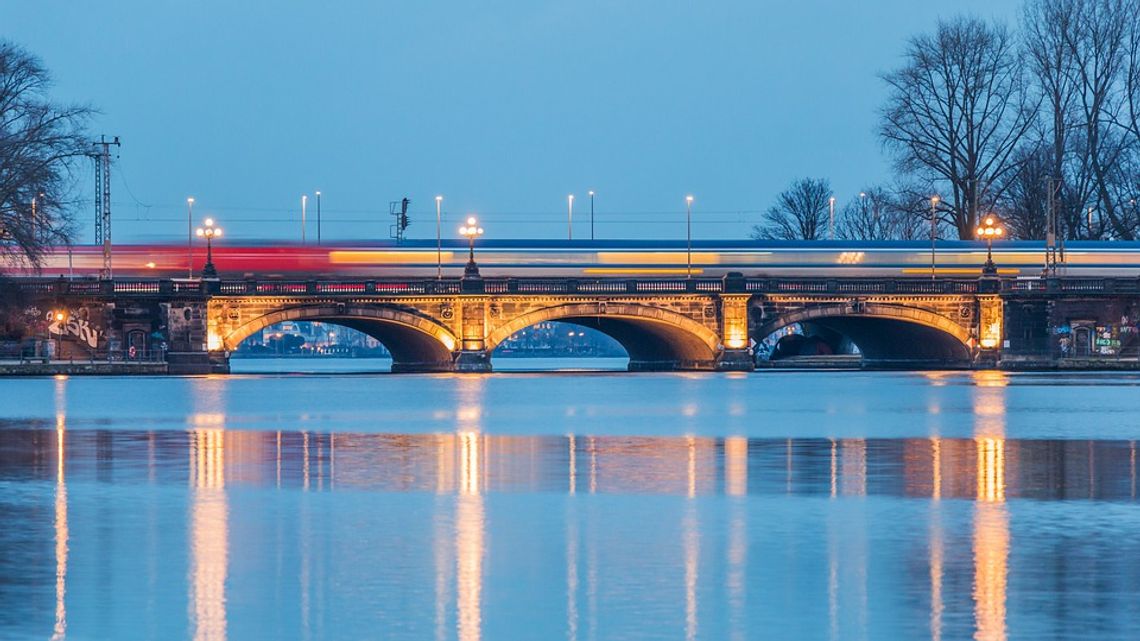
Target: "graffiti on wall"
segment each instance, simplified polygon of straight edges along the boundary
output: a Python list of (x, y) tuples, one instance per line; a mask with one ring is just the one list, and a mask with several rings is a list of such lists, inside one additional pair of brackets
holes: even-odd
[(84, 307), (77, 313), (72, 310), (64, 312), (46, 312), (45, 319), (49, 323), (47, 328), (50, 335), (65, 336), (71, 336), (84, 343), (93, 349), (97, 347), (101, 332), (93, 326), (87, 316), (87, 311)]

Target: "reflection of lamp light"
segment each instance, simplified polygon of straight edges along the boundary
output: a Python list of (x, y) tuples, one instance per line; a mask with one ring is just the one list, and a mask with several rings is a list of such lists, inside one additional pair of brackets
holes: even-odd
[(748, 343), (747, 335), (738, 326), (730, 329), (725, 341), (725, 346), (730, 349), (742, 349), (746, 347)]

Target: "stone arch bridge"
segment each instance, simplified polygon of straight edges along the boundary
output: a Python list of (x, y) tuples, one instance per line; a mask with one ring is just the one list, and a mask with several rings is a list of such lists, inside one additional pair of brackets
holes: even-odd
[(131, 280), (101, 281), (26, 280), (20, 283), (21, 296), (39, 300), (42, 308), (69, 307), (71, 315), (84, 316), (98, 330), (94, 345), (64, 345), (64, 351), (120, 350), (142, 337), (148, 351), (160, 339), (172, 372), (228, 371), (228, 355), (248, 336), (282, 321), (319, 321), (353, 328), (375, 337), (391, 351), (396, 371), (490, 371), (494, 349), (512, 334), (542, 321), (561, 321), (594, 328), (616, 339), (629, 354), (631, 370), (752, 370), (755, 364), (751, 346), (777, 331), (793, 325), (823, 334), (844, 337), (858, 347), (866, 365), (896, 367), (966, 367), (993, 362), (1003, 340), (1003, 292), (999, 280), (851, 279), (770, 279), (731, 275), (722, 279), (518, 279), (508, 278), (423, 280), (207, 281)]

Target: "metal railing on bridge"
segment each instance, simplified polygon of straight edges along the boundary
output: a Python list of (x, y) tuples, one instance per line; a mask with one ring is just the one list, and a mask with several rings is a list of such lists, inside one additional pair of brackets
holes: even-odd
[(318, 296), (322, 297), (454, 295), (458, 294), (529, 295), (625, 295), (735, 293), (786, 295), (956, 295), (982, 293), (1004, 293), (1025, 295), (1140, 294), (1140, 278), (977, 279), (881, 278), (823, 278), (749, 277), (731, 275), (723, 278), (530, 278), (490, 277), (476, 280), (448, 279), (323, 279), (301, 280), (262, 279), (226, 280), (153, 279), (122, 279), (116, 280), (19, 278), (8, 281), (8, 285), (28, 294), (91, 297), (111, 297), (166, 298), (180, 296)]

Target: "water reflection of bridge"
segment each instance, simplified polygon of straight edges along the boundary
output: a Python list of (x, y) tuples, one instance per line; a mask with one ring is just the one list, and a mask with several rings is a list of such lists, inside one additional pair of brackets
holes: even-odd
[[(1134, 500), (1136, 473), (1135, 441), (1083, 440), (1021, 440), (996, 437), (867, 439), (765, 439), (736, 437), (514, 436), (509, 435), (316, 433), (218, 430), (213, 438), (225, 449), (224, 486), (275, 486), (313, 490), (352, 488), (380, 491), (458, 492), (466, 482), (477, 482), (482, 493), (527, 491), (532, 492), (710, 494), (876, 495), (944, 499), (981, 499), (985, 497), (1044, 499)], [(167, 431), (143, 432), (86, 430), (68, 433), (68, 476), (97, 474), (110, 460), (152, 456), (147, 467), (116, 470), (116, 478), (145, 473), (158, 482), (201, 482), (200, 437)], [(41, 456), (49, 446), (38, 430), (5, 429), (5, 438), (11, 445), (3, 455), (7, 464), (18, 464), (21, 456)], [(476, 439), (480, 455), (475, 476), (463, 480), (458, 458), (465, 440)]]
[[(56, 592), (53, 637), (62, 638), (69, 630), (70, 565), (86, 562), (71, 548), (90, 534), (72, 515), (68, 487), (113, 478), (115, 482), (189, 487), (185, 541), (189, 628), (196, 639), (238, 637), (227, 582), (243, 561), (233, 548), (244, 545), (238, 532), (272, 532), (236, 511), (233, 493), (253, 490), (327, 493), (334, 490), (435, 495), (441, 509), (434, 510), (430, 546), (434, 576), (435, 636), (474, 640), (488, 636), (486, 587), (489, 545), (487, 495), (508, 493), (710, 495), (730, 496), (724, 582), (730, 627), (744, 635), (750, 622), (748, 569), (753, 522), (739, 496), (793, 495), (829, 498), (883, 496), (930, 501), (929, 540), (919, 593), (928, 595), (932, 638), (952, 637), (945, 611), (962, 605), (961, 586), (968, 586), (976, 638), (1001, 639), (1007, 637), (1010, 551), (1015, 549), (1007, 502), (1013, 500), (1087, 499), (1134, 502), (1136, 495), (1135, 442), (1006, 439), (1001, 379), (979, 389), (973, 438), (831, 439), (772, 439), (736, 437), (512, 436), (483, 433), (478, 402), (456, 415), (456, 432), (431, 434), (387, 434), (243, 431), (227, 430), (224, 408), (203, 379), (195, 397), (202, 400), (186, 431), (68, 430), (65, 381), (57, 382), (56, 430), (5, 428), (0, 470), (41, 478), (56, 485), (53, 516)], [(606, 585), (620, 556), (595, 548), (597, 522), (571, 503), (565, 539), (566, 631), (568, 638), (595, 637)], [(826, 591), (832, 629), (866, 629), (869, 566), (875, 562), (864, 527), (827, 520)], [(286, 518), (297, 539), (301, 556), (288, 581), (296, 583), (297, 627), (318, 631), (326, 608), (324, 582), (338, 570), (313, 524), (320, 516), (304, 507)], [(700, 595), (712, 578), (702, 564), (719, 546), (702, 544), (702, 511), (687, 500), (678, 527), (680, 627), (688, 638), (699, 636), (708, 603)], [(942, 517), (946, 500), (973, 503), (970, 532), (955, 531)], [(478, 379), (468, 379), (465, 399), (478, 398)], [(953, 561), (965, 549), (971, 561), (968, 571)]]
[[(1018, 440), (991, 438), (803, 439), (707, 438), (703, 437), (525, 436), (442, 434), (368, 434), (224, 431), (217, 436), (225, 443), (225, 486), (275, 486), (308, 490), (349, 489), (395, 492), (458, 492), (477, 483), (480, 492), (538, 492), (686, 494), (783, 494), (837, 496), (872, 495), (950, 499), (1063, 499), (1132, 500), (1135, 496), (1134, 441)], [(148, 471), (160, 482), (174, 482), (199, 473), (177, 456), (191, 457), (185, 435), (167, 432), (83, 432), (69, 434), (69, 445), (78, 450), (98, 445), (108, 456), (137, 456), (141, 441), (153, 443), (159, 468)], [(68, 463), (73, 474), (86, 471), (97, 462), (77, 453)], [(9, 430), (6, 437), (27, 443), (35, 432)], [(477, 446), (478, 461), (459, 460), (466, 440), (468, 451)]]

